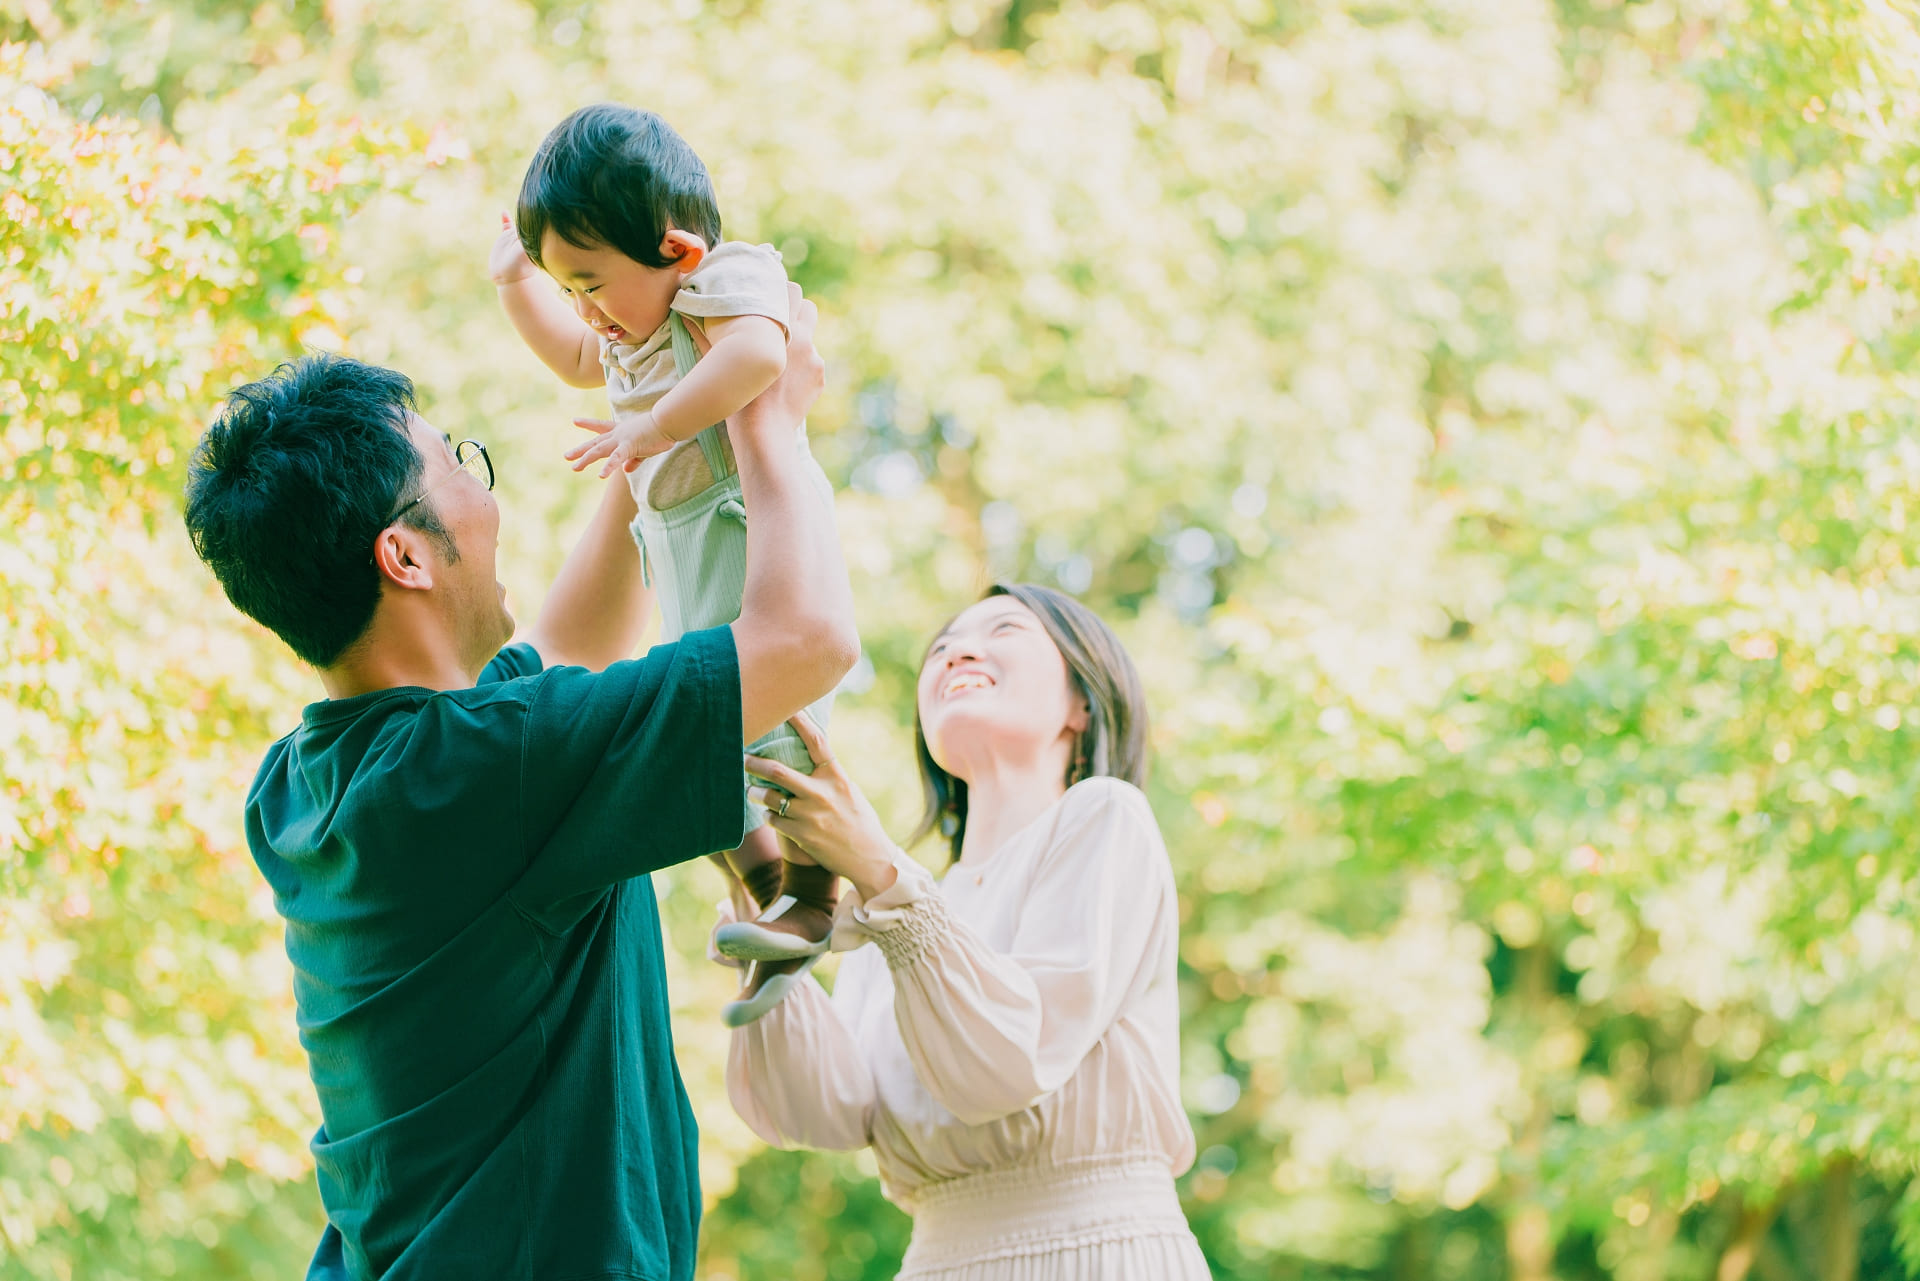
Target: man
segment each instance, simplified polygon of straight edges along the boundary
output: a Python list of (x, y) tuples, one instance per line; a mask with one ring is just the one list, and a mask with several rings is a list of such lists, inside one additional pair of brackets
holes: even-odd
[(188, 485), (188, 530), (231, 600), (318, 668), (327, 699), (306, 707), (300, 727), (270, 748), (245, 803), (248, 841), (284, 919), (302, 1033), (324, 1122), (312, 1145), (328, 1221), (310, 1277), (690, 1279), (700, 1210), (695, 1124), (673, 1060), (658, 918), (647, 872), (739, 844), (745, 815), (741, 747), (828, 692), (856, 658), (850, 592), (830, 517), (794, 464), (793, 433), (824, 381), (811, 341), (816, 311), (795, 290), (787, 374), (729, 424), (750, 517), (746, 591), (739, 619), (628, 661), (648, 611), (627, 485), (615, 477), (522, 644), (507, 645), (514, 628), (494, 573), (499, 516), (484, 448), (450, 441), (413, 411), (412, 385), (399, 374), (334, 357), (308, 357), (234, 393), (194, 454)]

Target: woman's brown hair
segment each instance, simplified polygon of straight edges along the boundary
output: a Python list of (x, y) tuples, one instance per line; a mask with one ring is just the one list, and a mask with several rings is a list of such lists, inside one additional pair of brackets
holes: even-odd
[[(1031, 584), (995, 584), (981, 599), (1008, 596), (1032, 610), (1064, 659), (1077, 692), (1086, 700), (1089, 712), (1087, 728), (1081, 733), (1064, 783), (1069, 787), (1089, 777), (1111, 776), (1142, 787), (1147, 779), (1147, 715), (1143, 686), (1130, 656), (1109, 626), (1081, 602), (1052, 588)], [(941, 769), (929, 752), (916, 703), (915, 743), (926, 809), (909, 845), (938, 830), (948, 838), (951, 860), (959, 859), (966, 827), (968, 804), (967, 783)]]

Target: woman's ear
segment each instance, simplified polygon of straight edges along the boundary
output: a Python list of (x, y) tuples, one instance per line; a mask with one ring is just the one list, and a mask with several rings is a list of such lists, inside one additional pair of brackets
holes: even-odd
[(1081, 698), (1070, 713), (1067, 728), (1077, 734), (1084, 734), (1090, 725), (1091, 715), (1090, 702)]
[(668, 230), (661, 244), (661, 253), (674, 261), (674, 267), (683, 275), (689, 274), (698, 268), (709, 248), (701, 236), (676, 228)]

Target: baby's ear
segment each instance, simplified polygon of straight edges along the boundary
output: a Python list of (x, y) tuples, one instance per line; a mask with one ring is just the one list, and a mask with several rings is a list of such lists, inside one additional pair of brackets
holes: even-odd
[(702, 237), (694, 233), (675, 228), (668, 231), (662, 241), (661, 253), (674, 261), (674, 267), (684, 275), (696, 270), (709, 250)]

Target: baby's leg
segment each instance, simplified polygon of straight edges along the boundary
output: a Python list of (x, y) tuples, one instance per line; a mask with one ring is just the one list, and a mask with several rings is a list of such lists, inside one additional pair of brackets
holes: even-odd
[[(770, 906), (780, 895), (787, 875), (787, 864), (801, 869), (799, 885), (802, 889), (810, 891), (817, 877), (809, 879), (803, 869), (817, 868), (817, 862), (803, 849), (785, 837), (777, 834), (771, 826), (762, 826), (748, 833), (740, 846), (734, 850), (711, 856), (744, 885), (756, 904), (763, 908)], [(829, 905), (837, 896), (837, 892), (830, 892)], [(830, 888), (833, 879), (829, 873), (827, 880)]]
[(720, 856), (729, 870), (743, 883), (756, 904), (763, 909), (770, 905), (779, 897), (782, 874), (782, 838), (769, 826), (762, 825), (749, 832), (739, 847)]
[[(838, 896), (837, 877), (768, 825), (755, 830), (728, 860), (763, 910), (755, 920), (741, 920), (721, 927), (715, 934), (715, 946), (722, 954), (739, 959), (774, 961), (817, 955), (827, 950)], [(769, 851), (775, 851), (771, 861), (766, 860)]]
[[(715, 933), (714, 945), (722, 954), (748, 960), (739, 997), (722, 1008), (722, 1020), (730, 1027), (745, 1026), (778, 1005), (829, 946), (838, 883), (833, 873), (811, 861), (800, 848), (784, 837), (777, 837), (777, 848), (783, 856), (775, 864), (779, 878), (777, 896), (770, 902), (760, 899), (763, 910), (758, 919), (722, 925)], [(742, 850), (774, 829), (765, 825), (750, 835)], [(764, 878), (766, 864), (754, 872)]]

